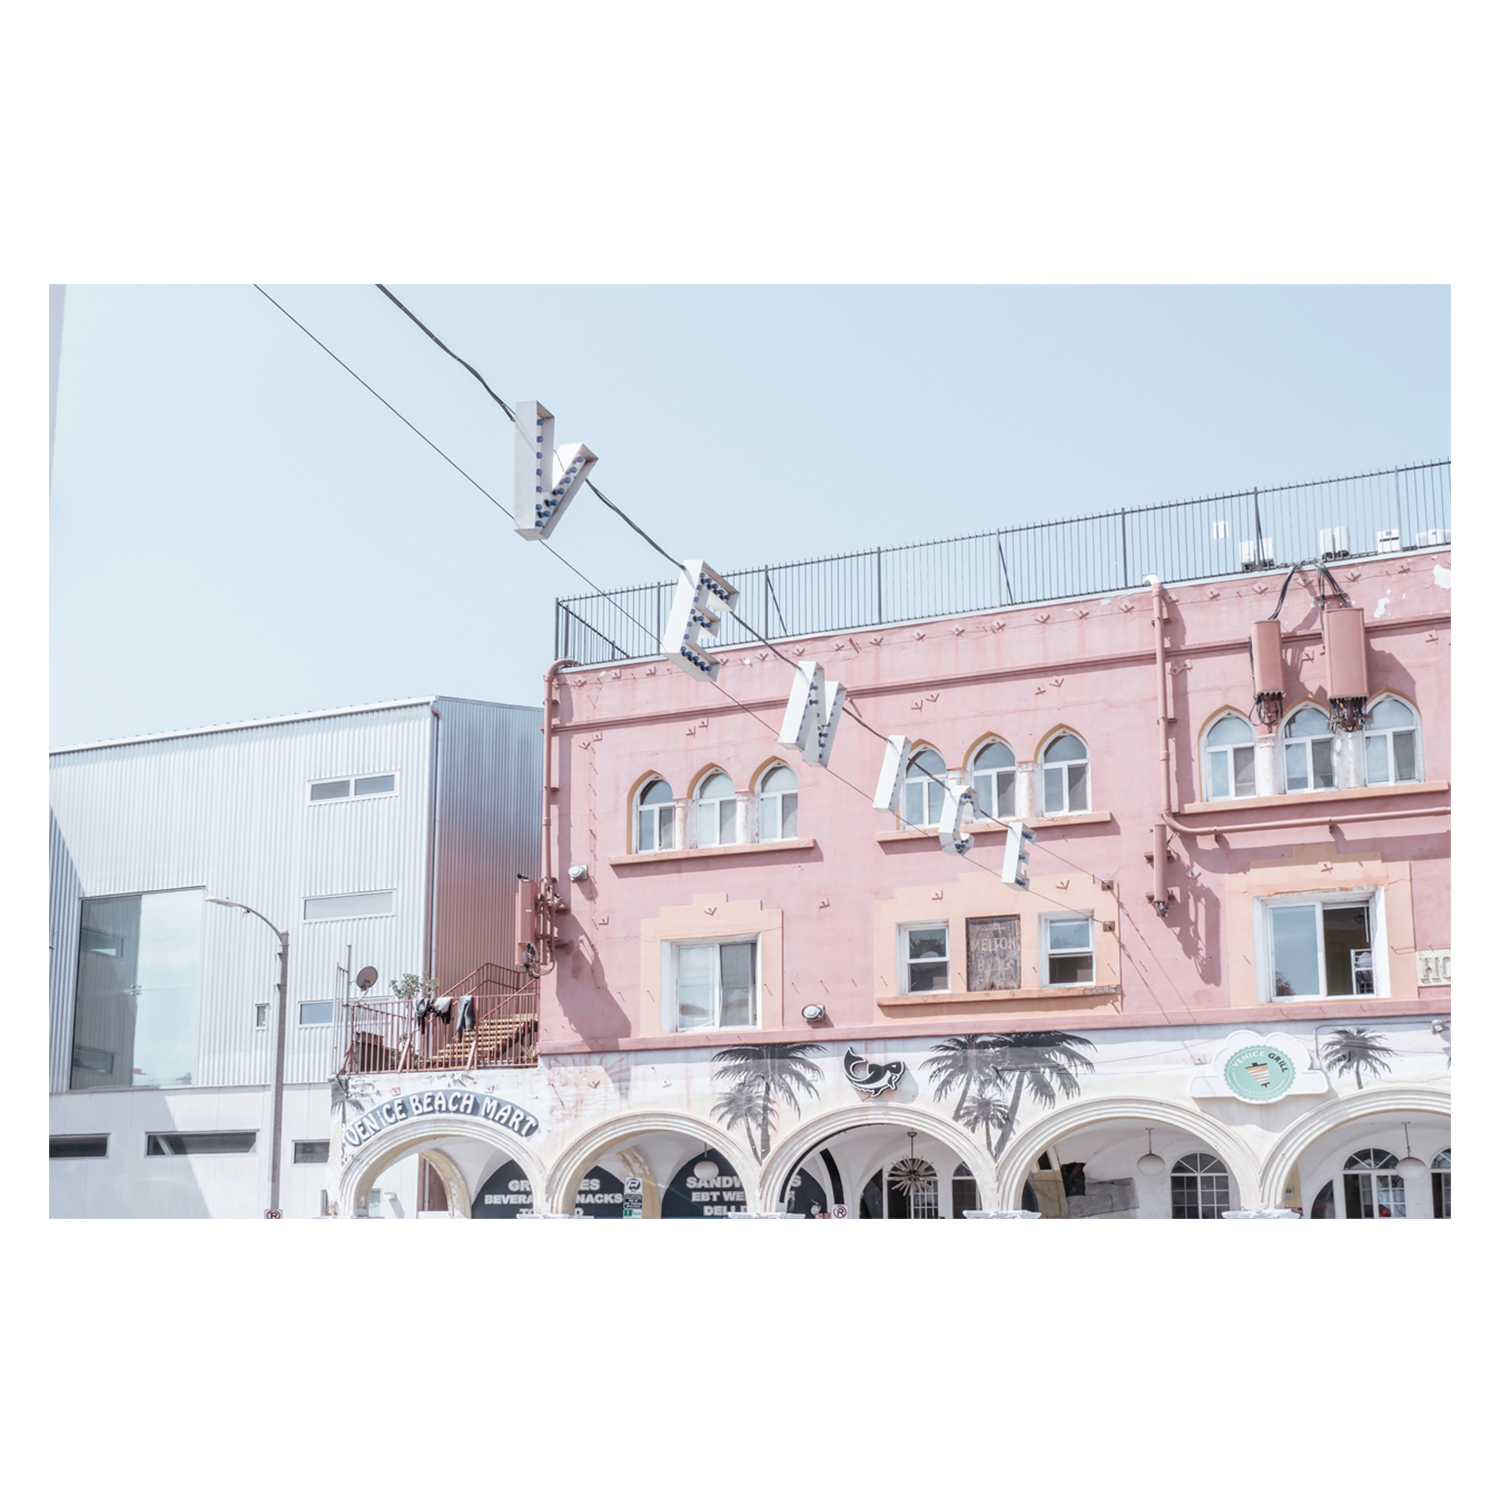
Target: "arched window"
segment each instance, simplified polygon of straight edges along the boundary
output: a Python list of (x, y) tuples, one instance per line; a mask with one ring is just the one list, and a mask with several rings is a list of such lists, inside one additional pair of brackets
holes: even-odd
[(974, 758), (971, 781), (980, 815), (997, 820), (1016, 817), (1016, 758), (1008, 745), (998, 740), (985, 745)]
[(1432, 1163), (1433, 1217), (1439, 1219), (1451, 1219), (1451, 1148), (1438, 1153)]
[(1088, 749), (1075, 734), (1065, 733), (1052, 740), (1043, 753), (1043, 814), (1048, 816), (1085, 811), (1089, 809), (1089, 782)]
[(1333, 739), (1326, 715), (1314, 705), (1308, 704), (1290, 716), (1282, 729), (1287, 792), (1333, 789), (1334, 785)]
[(956, 1220), (962, 1220), (966, 1210), (977, 1210), (979, 1206), (977, 1183), (968, 1167), (961, 1163), (955, 1169), (952, 1179), (952, 1217)]
[(675, 811), (671, 786), (662, 779), (653, 779), (642, 788), (637, 798), (637, 853), (673, 849), (675, 841)]
[(732, 780), (720, 771), (709, 774), (700, 784), (696, 798), (698, 812), (697, 841), (700, 848), (737, 843), (737, 801)]
[(1391, 1153), (1377, 1148), (1370, 1148), (1353, 1153), (1346, 1161), (1344, 1167), (1345, 1217), (1349, 1219), (1406, 1218), (1405, 1181), (1396, 1170), (1399, 1162)]
[(1417, 716), (1407, 704), (1394, 697), (1385, 697), (1376, 701), (1367, 712), (1365, 732), (1366, 781), (1369, 786), (1420, 780)]
[(1334, 1183), (1330, 1180), (1324, 1184), (1315, 1197), (1309, 1213), (1310, 1219), (1327, 1219), (1331, 1220), (1336, 1218)]
[(905, 791), (905, 824), (915, 827), (936, 825), (940, 820), (944, 798), (944, 780), (947, 768), (942, 756), (932, 749), (925, 749), (912, 758), (907, 775)]
[(1179, 1159), (1172, 1168), (1171, 1181), (1172, 1219), (1220, 1219), (1230, 1206), (1228, 1170), (1219, 1158), (1206, 1153), (1193, 1153)]
[(1204, 785), (1207, 800), (1219, 800), (1254, 796), (1256, 790), (1254, 732), (1247, 720), (1235, 714), (1226, 714), (1215, 722), (1204, 737), (1206, 770)]
[(924, 1159), (911, 1155), (906, 1155), (885, 1167), (886, 1217), (892, 1219), (936, 1219), (940, 1217), (938, 1199), (938, 1175), (936, 1169)]
[(794, 772), (786, 765), (776, 765), (766, 772), (760, 783), (759, 839), (764, 842), (797, 837), (798, 823), (798, 784)]

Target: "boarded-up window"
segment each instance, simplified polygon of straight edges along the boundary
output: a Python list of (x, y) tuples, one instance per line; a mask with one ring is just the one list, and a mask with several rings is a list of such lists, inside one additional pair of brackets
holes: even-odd
[(967, 921), (967, 967), (968, 989), (974, 991), (1018, 989), (1021, 984), (1020, 918), (1012, 916), (972, 918)]

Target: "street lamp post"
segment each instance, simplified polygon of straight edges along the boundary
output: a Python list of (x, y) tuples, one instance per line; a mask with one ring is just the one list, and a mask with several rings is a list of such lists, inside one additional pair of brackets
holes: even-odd
[(280, 1180), (284, 1082), (288, 971), (289, 932), (281, 930), (263, 914), (241, 903), (220, 898), (206, 898), (212, 904), (239, 909), (245, 913), (256, 916), (270, 927), (279, 941), (279, 971), (276, 1043), (273, 1083), (273, 1119), (268, 1218), (280, 1218)]

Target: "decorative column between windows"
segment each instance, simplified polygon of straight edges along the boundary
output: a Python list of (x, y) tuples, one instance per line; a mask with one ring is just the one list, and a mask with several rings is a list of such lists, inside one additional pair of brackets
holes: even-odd
[(1036, 778), (1037, 764), (1034, 760), (1017, 761), (1016, 774), (1016, 817), (1024, 821), (1034, 818), (1037, 814)]

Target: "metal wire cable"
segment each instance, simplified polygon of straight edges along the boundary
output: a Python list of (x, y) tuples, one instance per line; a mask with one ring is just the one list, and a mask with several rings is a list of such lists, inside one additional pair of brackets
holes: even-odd
[[(258, 291), (406, 425), (498, 508), (503, 511), (505, 507), (340, 358), (258, 284), (254, 284)], [(381, 284), (377, 287), (441, 348), (474, 375), (514, 423), (516, 415), (490, 388), (478, 371), (451, 350), (392, 294)], [(545, 549), (597, 593), (609, 599), (626, 620), (644, 633), (649, 634), (645, 626), (543, 538)], [(669, 562), (682, 566), (624, 512), (599, 491), (592, 481), (586, 481), (599, 499), (622, 519)], [(710, 678), (710, 685), (779, 738), (780, 731)], [(727, 611), (780, 659), (795, 668), (799, 666), (732, 611)], [(853, 721), (884, 742), (889, 740), (850, 707), (847, 711)], [(863, 790), (827, 766), (822, 768), (864, 799), (867, 795)], [(1003, 879), (1001, 873), (965, 854), (961, 856), (981, 870)], [(910, 772), (920, 751), (914, 748), (907, 756), (905, 771)], [(1063, 910), (1071, 909), (1047, 897), (1041, 897)], [(921, 777), (931, 783), (935, 780), (919, 768)]]
[[(512, 421), (516, 420), (514, 411), (495, 393), (477, 370), (453, 351), (382, 284), (376, 284), (377, 288), (447, 354), (473, 375)], [(664, 559), (680, 572), (686, 565), (662, 546), (621, 508), (611, 501), (589, 477), (585, 483), (601, 502), (621, 519)], [(732, 609), (726, 611), (756, 639), (789, 665), (796, 667), (797, 663), (786, 656)], [(595, 585), (591, 585), (602, 595), (610, 597)]]
[(252, 283), (259, 292), (321, 348), (389, 410), (498, 508), (504, 511), (506, 507), (499, 501), (382, 396), (304, 325), (262, 287)]
[[(439, 447), (367, 382), (360, 376), (314, 334), (263, 288), (257, 284), (253, 284), (257, 290), (326, 353), (399, 419), (493, 504), (499, 509), (509, 514), (504, 505)], [(603, 594), (602, 590), (566, 558), (543, 539), (543, 545), (549, 553), (571, 570), (595, 591)], [(629, 622), (639, 630), (646, 631), (646, 627), (611, 596), (604, 595), (625, 618)], [(611, 642), (615, 649), (624, 650)], [(442, 343), (433, 336), (435, 342)], [(509, 413), (506, 409), (514, 421), (513, 413)]]
[[(738, 707), (760, 723), (776, 736), (779, 732), (750, 707), (742, 703), (715, 681), (709, 680), (711, 685)], [(864, 800), (868, 798), (868, 793), (829, 767), (820, 767), (830, 776), (852, 790)], [(966, 853), (960, 856), (977, 868), (1004, 881), (1003, 874)], [(1038, 891), (1033, 890), (1032, 894), (1064, 911), (1072, 913), (1074, 909)], [(1090, 874), (1090, 872), (1080, 870), (1080, 873)]]
[(606, 497), (590, 479), (586, 479), (585, 483), (604, 504), (621, 518), (659, 554), (680, 571), (684, 569), (685, 564), (676, 559), (653, 539), (622, 510)]
[(491, 397), (514, 423), (516, 419), (514, 412), (508, 404), (493, 391), (484, 378), (474, 367), (454, 352), (383, 284), (376, 284), (377, 288), (426, 334), (435, 344), (459, 363), (475, 377)]

